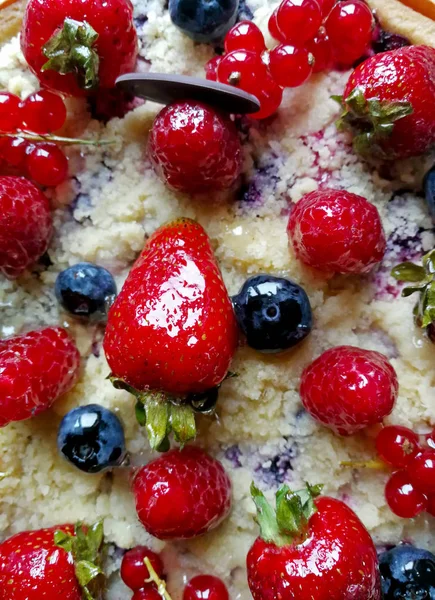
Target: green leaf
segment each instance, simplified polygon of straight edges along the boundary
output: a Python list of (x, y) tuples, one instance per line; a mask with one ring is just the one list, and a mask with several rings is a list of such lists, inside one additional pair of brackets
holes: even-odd
[(123, 380), (111, 374), (106, 378), (112, 383), (115, 389), (122, 390), (126, 391), (138, 398), (143, 393), (138, 390)]
[(146, 424), (146, 413), (144, 405), (140, 400), (137, 400), (136, 404), (135, 405), (135, 413), (136, 419), (140, 426), (145, 426)]
[(391, 271), (391, 275), (396, 279), (400, 281), (409, 282), (420, 282), (426, 278), (426, 272), (424, 268), (415, 264), (411, 262), (404, 262), (400, 264), (395, 266)]
[(338, 103), (340, 106), (344, 107), (343, 96), (339, 95), (330, 95), (331, 99)]
[(306, 526), (306, 521), (303, 513), (301, 500), (298, 494), (293, 494), (287, 486), (282, 486), (278, 491), (276, 495), (276, 514), (279, 530), (293, 536), (298, 535)]
[(349, 107), (355, 114), (359, 116), (367, 111), (367, 102), (365, 98), (363, 88), (356, 86), (352, 91), (345, 100), (345, 105)]
[(260, 535), (262, 539), (268, 542), (274, 543), (279, 546), (283, 546), (291, 543), (292, 537), (290, 536), (282, 535), (279, 529), (275, 512), (266, 499), (263, 493), (252, 482), (251, 487), (251, 495), (257, 509), (257, 515), (255, 520), (260, 527)]
[(195, 414), (193, 408), (188, 405), (180, 405), (172, 404), (170, 407), (170, 423), (176, 440), (183, 446), (189, 441), (196, 438), (196, 431)]
[(422, 327), (426, 327), (435, 321), (435, 281), (432, 281), (426, 288), (423, 293), (421, 301), (422, 315)]
[(60, 530), (56, 530), (54, 534), (54, 541), (55, 545), (63, 549), (67, 552), (72, 552), (73, 544), (73, 537), (72, 535)]
[(160, 446), (170, 431), (170, 416), (169, 403), (165, 395), (159, 393), (153, 394), (144, 394), (143, 399), (146, 416), (146, 428), (151, 448), (156, 449)]
[(408, 286), (402, 290), (401, 295), (403, 298), (408, 297), (414, 293), (419, 291), (419, 293), (423, 291), (427, 285), (426, 281), (422, 283), (421, 284), (412, 286)]
[(75, 566), (75, 573), (80, 585), (84, 588), (88, 586), (90, 582), (96, 578), (99, 575), (103, 574), (101, 568), (90, 562), (85, 560), (82, 560), (77, 562)]
[(431, 275), (435, 273), (435, 249), (431, 250), (431, 251), (424, 255), (422, 261), (423, 267), (427, 273)]
[(164, 439), (156, 449), (158, 453), (159, 452), (162, 453), (167, 452), (170, 448), (170, 441), (168, 436), (167, 435)]

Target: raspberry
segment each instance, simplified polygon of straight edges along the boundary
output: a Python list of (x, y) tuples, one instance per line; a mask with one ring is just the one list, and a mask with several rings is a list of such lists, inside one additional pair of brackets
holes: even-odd
[(145, 546), (138, 546), (126, 552), (123, 557), (121, 565), (120, 574), (123, 581), (133, 591), (145, 588), (152, 585), (145, 582), (150, 576), (148, 569), (144, 562), (145, 557), (149, 559), (159, 578), (163, 578), (164, 567), (160, 556)]
[(222, 59), (222, 57), (220, 56), (216, 56), (206, 63), (205, 68), (206, 75), (206, 79), (212, 81), (216, 81), (218, 80), (217, 73), (217, 69)]
[(0, 273), (10, 278), (16, 278), (28, 267), (38, 260), (47, 249), (52, 233), (52, 219), (48, 199), (34, 184), (24, 178), (2, 176), (0, 180), (0, 213), (2, 217), (0, 221)]
[(227, 34), (224, 41), (226, 54), (235, 50), (246, 50), (255, 52), (259, 54), (266, 50), (266, 47), (263, 35), (259, 28), (251, 21), (242, 21), (233, 26), (233, 27)]
[(269, 69), (276, 83), (283, 87), (297, 87), (303, 84), (312, 74), (314, 58), (306, 48), (280, 44), (270, 52)]
[(313, 73), (317, 73), (325, 70), (331, 67), (332, 61), (332, 46), (325, 29), (321, 26), (316, 36), (305, 45), (306, 48), (314, 57)]
[(67, 116), (67, 111), (64, 102), (60, 96), (47, 90), (41, 90), (29, 96), (21, 105), (21, 125), (23, 129), (39, 134), (45, 134), (54, 132), (60, 129), (65, 123)]
[(386, 357), (380, 353), (349, 346), (339, 346), (326, 351), (303, 371), (300, 388), (302, 402), (307, 411), (316, 419), (340, 435), (351, 435), (366, 426), (381, 422), (392, 410), (398, 394), (398, 380), (394, 369)]
[(404, 471), (397, 471), (391, 475), (386, 485), (385, 492), (386, 499), (389, 506), (393, 513), (402, 518), (413, 518), (428, 508), (428, 501), (427, 497), (416, 489), (411, 482), (409, 475)]
[(149, 145), (149, 155), (155, 171), (169, 187), (187, 193), (197, 193), (230, 188), (240, 175), (242, 164), (242, 147), (235, 126), (229, 118), (206, 105), (196, 101), (180, 101), (165, 107), (156, 117), (150, 134)]
[(371, 43), (374, 20), (370, 9), (365, 3), (360, 0), (346, 0), (336, 4), (330, 13), (325, 23), (325, 27), (333, 48), (334, 57), (337, 63), (343, 66), (350, 66), (358, 59), (364, 55)]
[(313, 39), (321, 24), (322, 18), (322, 13), (319, 5), (316, 0), (283, 0), (278, 8), (276, 20), (279, 30), (287, 43), (296, 44), (303, 44), (309, 40)]
[(382, 429), (379, 433), (376, 440), (376, 445), (377, 453), (383, 461), (397, 468), (405, 467), (411, 463), (419, 450), (419, 436), (409, 428), (398, 426), (390, 426)]
[(0, 131), (6, 133), (12, 133), (17, 130), (21, 122), (20, 111), (20, 99), (16, 95), (6, 92), (0, 92)]
[(160, 539), (189, 539), (216, 528), (228, 514), (231, 506), (231, 483), (221, 463), (210, 456), (198, 447), (187, 446), (182, 450), (172, 450), (149, 463), (138, 471), (133, 483), (133, 489), (139, 519), (150, 534)]
[(62, 183), (67, 178), (68, 172), (68, 161), (62, 150), (56, 144), (50, 143), (39, 143), (30, 150), (26, 159), (26, 168), (29, 175), (36, 183), (45, 186), (54, 187)]
[(185, 588), (183, 595), (183, 600), (229, 600), (228, 590), (222, 580), (216, 577), (209, 575), (200, 575), (191, 579)]
[(293, 208), (288, 222), (288, 233), (296, 256), (308, 266), (338, 273), (366, 273), (376, 264), (382, 260), (386, 246), (386, 242), (379, 214), (376, 208), (364, 198), (346, 191), (329, 189), (323, 189), (306, 194)]
[(408, 471), (410, 479), (415, 488), (425, 494), (431, 495), (435, 495), (435, 451), (431, 449), (428, 449), (415, 456), (410, 464), (408, 464)]

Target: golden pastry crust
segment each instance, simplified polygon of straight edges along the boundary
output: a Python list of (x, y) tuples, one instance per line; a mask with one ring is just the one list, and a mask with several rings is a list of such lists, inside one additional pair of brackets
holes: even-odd
[[(406, 4), (396, 0), (367, 0), (371, 8), (375, 10), (383, 28), (391, 32), (397, 33), (406, 37), (414, 44), (425, 44), (435, 47), (435, 14), (435, 4), (434, 0), (405, 0)], [(432, 18), (429, 18), (429, 14), (433, 14)], [(413, 6), (416, 10), (410, 7)]]
[(26, 0), (0, 0), (0, 44), (3, 44), (19, 32), (21, 25), (26, 3)]

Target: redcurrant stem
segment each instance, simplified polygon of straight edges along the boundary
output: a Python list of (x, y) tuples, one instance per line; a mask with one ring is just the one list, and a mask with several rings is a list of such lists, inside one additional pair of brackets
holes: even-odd
[(114, 140), (91, 140), (76, 138), (70, 138), (53, 135), (41, 135), (29, 132), (18, 131), (15, 133), (0, 133), (0, 138), (5, 137), (14, 138), (19, 137), (30, 141), (41, 142), (53, 142), (64, 145), (82, 145), (95, 146), (110, 145), (117, 142)]
[(384, 470), (388, 468), (388, 467), (383, 461), (376, 459), (365, 461), (341, 461), (339, 465), (346, 467), (350, 467), (356, 469), (365, 469), (380, 470)]
[(166, 589), (166, 583), (161, 579), (159, 577), (153, 567), (148, 557), (144, 557), (144, 562), (150, 574), (150, 578), (146, 580), (146, 583), (154, 582), (157, 586), (158, 592), (164, 600), (173, 600), (169, 594)]

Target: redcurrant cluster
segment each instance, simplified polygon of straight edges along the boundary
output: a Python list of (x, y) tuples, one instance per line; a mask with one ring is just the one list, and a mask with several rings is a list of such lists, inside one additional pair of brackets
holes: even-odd
[(410, 429), (402, 426), (389, 426), (381, 430), (376, 440), (377, 453), (383, 462), (396, 469), (390, 477), (386, 485), (385, 492), (387, 502), (391, 510), (401, 518), (412, 518), (424, 511), (435, 516), (435, 431), (424, 437), (424, 442), (422, 443), (419, 435)]
[(322, 71), (335, 64), (341, 67), (349, 67), (366, 53), (372, 40), (374, 21), (370, 8), (361, 0), (346, 0), (336, 3), (336, 0), (283, 0), (270, 17), (268, 26), (271, 36), (280, 43), (273, 50), (267, 51), (264, 38), (259, 28), (250, 21), (238, 22), (228, 33), (224, 41), (225, 54), (212, 59), (205, 67), (207, 79), (236, 86), (256, 96), (260, 100), (261, 110), (251, 116), (260, 119), (268, 117), (277, 110), (282, 100), (283, 88), (292, 88), (300, 86), (314, 73)]
[(0, 173), (25, 175), (39, 185), (53, 187), (58, 185), (66, 179), (68, 171), (68, 160), (60, 147), (51, 141), (35, 141), (38, 137), (53, 133), (61, 128), (66, 121), (67, 111), (64, 102), (60, 96), (46, 90), (41, 90), (32, 94), (22, 101), (16, 95), (6, 92), (0, 92)]

